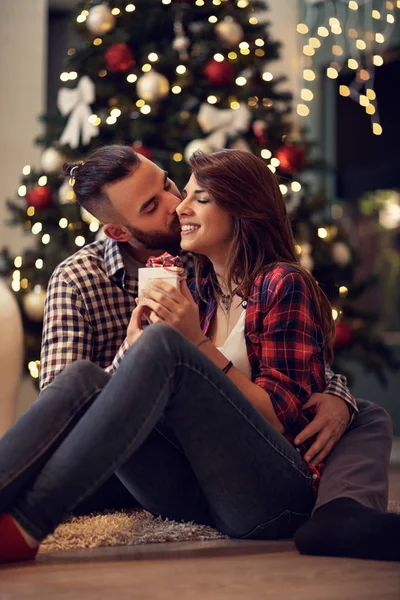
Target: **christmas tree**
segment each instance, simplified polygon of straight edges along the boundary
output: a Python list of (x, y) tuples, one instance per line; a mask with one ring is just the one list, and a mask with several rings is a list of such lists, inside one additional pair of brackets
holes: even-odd
[[(334, 305), (334, 316), (339, 317), (337, 355), (361, 342), (365, 354), (361, 358), (371, 366), (371, 348), (383, 357), (381, 341), (371, 337), (370, 323), (364, 314), (362, 327), (355, 327), (353, 319), (360, 319), (347, 300), (353, 297), (352, 280), (355, 265), (350, 247), (335, 225), (326, 221), (326, 213), (316, 195), (304, 195), (299, 173), (307, 162), (307, 145), (290, 139), (291, 96), (279, 89), (284, 77), (273, 77), (269, 63), (279, 58), (279, 43), (272, 40), (266, 20), (267, 8), (263, 0), (149, 0), (97, 2), (79, 2), (74, 19), (82, 43), (69, 49), (58, 95), (59, 114), (43, 116), (44, 134), (38, 141), (44, 148), (40, 168), (24, 167), (17, 200), (8, 202), (11, 223), (25, 228), (32, 235), (33, 247), (22, 256), (12, 257), (3, 250), (3, 266), (21, 306), (26, 336), (26, 364), (33, 379), (38, 377), (42, 317), (46, 285), (55, 266), (81, 246), (94, 240), (100, 224), (76, 204), (71, 182), (63, 180), (60, 174), (63, 162), (84, 159), (89, 152), (104, 144), (130, 144), (140, 153), (162, 165), (181, 187), (188, 179), (187, 157), (197, 148), (210, 152), (225, 147), (248, 150), (263, 158), (271, 170), (281, 176), (281, 188), (294, 221), (294, 228), (302, 263), (313, 271)], [(378, 372), (382, 372), (381, 363), (376, 363)]]

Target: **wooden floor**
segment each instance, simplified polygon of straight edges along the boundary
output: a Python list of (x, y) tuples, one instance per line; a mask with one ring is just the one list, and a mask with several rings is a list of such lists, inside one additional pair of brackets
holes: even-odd
[[(0, 600), (58, 600), (94, 599), (187, 600), (197, 599), (208, 600), (260, 599), (265, 597), (274, 600), (400, 600), (400, 564), (395, 563), (299, 556), (291, 541), (277, 542), (252, 542), (229, 540), (219, 540), (211, 542), (157, 544), (133, 547), (104, 548), (92, 550), (42, 554), (35, 564), (0, 567)], [(390, 499), (400, 499), (400, 467), (391, 471)]]

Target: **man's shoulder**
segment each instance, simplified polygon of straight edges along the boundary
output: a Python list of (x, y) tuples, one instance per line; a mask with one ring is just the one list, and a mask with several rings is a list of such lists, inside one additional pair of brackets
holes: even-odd
[(103, 239), (92, 243), (85, 246), (67, 258), (58, 265), (51, 276), (51, 283), (62, 282), (73, 284), (77, 284), (82, 280), (88, 277), (92, 278), (96, 276), (107, 277), (107, 273), (105, 263), (105, 256), (106, 240)]

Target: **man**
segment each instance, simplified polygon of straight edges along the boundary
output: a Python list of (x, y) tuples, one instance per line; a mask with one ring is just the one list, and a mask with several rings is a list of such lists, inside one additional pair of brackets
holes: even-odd
[[(159, 255), (166, 251), (178, 253), (180, 238), (180, 228), (175, 210), (181, 199), (178, 189), (163, 170), (128, 147), (110, 146), (101, 148), (90, 155), (84, 164), (74, 166), (70, 173), (75, 179), (74, 189), (79, 203), (103, 223), (106, 239), (86, 246), (57, 267), (50, 281), (46, 301), (41, 366), (41, 388), (46, 387), (69, 362), (80, 359), (89, 359), (113, 374), (129, 346), (127, 332), (137, 293), (138, 268), (144, 265), (150, 255)], [(313, 516), (296, 534), (296, 545), (301, 552), (308, 553), (390, 560), (400, 560), (400, 516), (386, 514), (388, 491), (388, 467), (392, 434), (390, 418), (383, 409), (366, 401), (359, 401), (358, 415), (343, 377), (331, 375), (325, 393), (313, 395), (307, 405), (316, 407), (316, 417), (298, 437), (296, 444), (316, 435), (316, 439), (305, 457), (311, 462), (320, 463), (330, 453), (322, 479)]]

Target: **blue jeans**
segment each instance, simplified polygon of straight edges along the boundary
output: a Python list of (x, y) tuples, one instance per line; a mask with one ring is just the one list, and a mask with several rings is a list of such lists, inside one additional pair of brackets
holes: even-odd
[(115, 375), (111, 376), (89, 361), (78, 361), (69, 365), (42, 393), (34, 404), (14, 425), (0, 441), (0, 512), (8, 511), (35, 539), (42, 540), (62, 522), (76, 505), (94, 491), (115, 472), (144, 508), (163, 517), (212, 525), (228, 536), (257, 539), (274, 539), (292, 536), (294, 532), (310, 515), (315, 502), (310, 471), (296, 449), (266, 421), (229, 379), (205, 356), (177, 331), (165, 325), (157, 324), (149, 327), (128, 351)]

